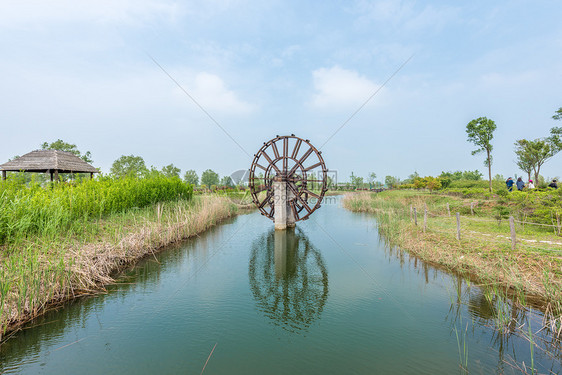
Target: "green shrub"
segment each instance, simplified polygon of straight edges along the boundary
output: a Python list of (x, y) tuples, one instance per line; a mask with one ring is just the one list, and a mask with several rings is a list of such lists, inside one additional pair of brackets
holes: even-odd
[(50, 183), (43, 187), (33, 182), (28, 185), (21, 179), (13, 178), (0, 182), (0, 244), (11, 241), (15, 238), (35, 234), (55, 235), (60, 232), (71, 230), (79, 231), (84, 221), (101, 218), (105, 215), (122, 211), (135, 207), (143, 207), (157, 202), (168, 201), (180, 198), (191, 199), (194, 187), (185, 183), (177, 177), (168, 177), (158, 174), (139, 179), (131, 177), (125, 178), (101, 177), (97, 179), (70, 183)]

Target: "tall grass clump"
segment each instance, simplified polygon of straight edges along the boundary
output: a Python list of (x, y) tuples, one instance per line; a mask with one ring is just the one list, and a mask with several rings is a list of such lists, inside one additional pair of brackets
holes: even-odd
[(44, 187), (33, 181), (28, 184), (16, 177), (0, 182), (0, 245), (23, 239), (30, 235), (55, 236), (61, 232), (79, 232), (84, 222), (137, 207), (141, 208), (157, 202), (162, 202), (180, 199), (191, 199), (193, 192), (193, 186), (186, 184), (176, 177), (170, 178), (159, 174), (140, 179), (131, 177), (126, 178), (101, 177), (94, 180), (86, 180), (79, 182), (50, 183)]

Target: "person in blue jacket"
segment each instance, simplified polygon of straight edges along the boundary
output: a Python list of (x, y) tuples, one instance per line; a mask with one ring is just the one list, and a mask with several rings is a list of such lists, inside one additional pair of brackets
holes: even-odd
[(518, 190), (521, 191), (522, 191), (525, 186), (525, 184), (520, 176), (517, 180), (516, 185)]
[(508, 191), (512, 192), (514, 182), (512, 178), (510, 177), (508, 177), (507, 181), (506, 179), (506, 184)]

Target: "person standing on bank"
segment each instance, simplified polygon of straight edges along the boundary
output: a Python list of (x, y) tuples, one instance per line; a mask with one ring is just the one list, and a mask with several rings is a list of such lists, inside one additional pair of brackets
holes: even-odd
[(516, 185), (517, 189), (520, 191), (522, 191), (525, 186), (525, 184), (520, 176), (517, 180)]
[(508, 191), (510, 191), (511, 193), (513, 186), (514, 182), (512, 178), (510, 177), (508, 177), (507, 181), (506, 179), (506, 184)]
[(533, 183), (533, 180), (529, 180), (528, 187), (528, 189), (534, 189), (535, 187)]

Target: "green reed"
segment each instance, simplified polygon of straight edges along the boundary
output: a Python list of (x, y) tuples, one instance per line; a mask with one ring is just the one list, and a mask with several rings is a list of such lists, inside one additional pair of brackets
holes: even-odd
[(79, 182), (70, 182), (52, 183), (42, 186), (34, 182), (27, 184), (16, 177), (0, 182), (0, 244), (13, 242), (32, 234), (36, 234), (50, 238), (56, 237), (60, 232), (81, 233), (83, 223), (132, 208), (141, 208), (157, 202), (173, 201), (179, 198), (190, 199), (193, 193), (193, 187), (183, 182), (178, 178), (171, 178), (160, 175), (140, 179), (103, 177), (93, 180), (86, 180)]

